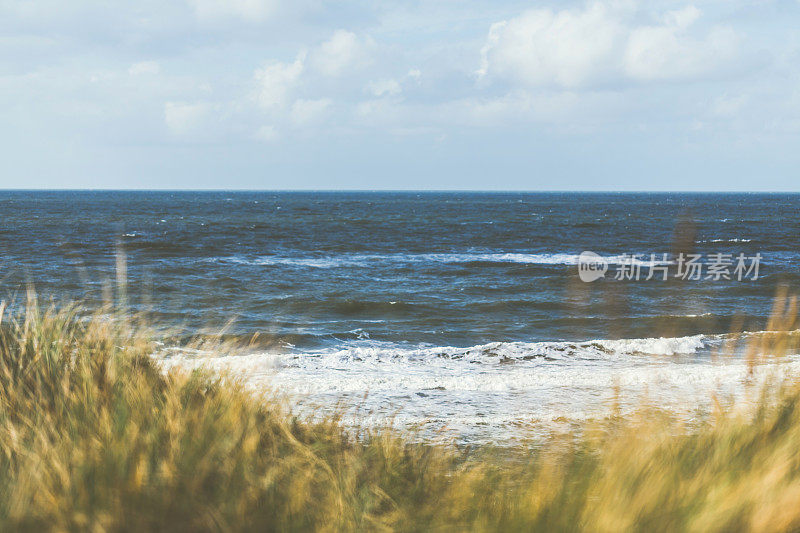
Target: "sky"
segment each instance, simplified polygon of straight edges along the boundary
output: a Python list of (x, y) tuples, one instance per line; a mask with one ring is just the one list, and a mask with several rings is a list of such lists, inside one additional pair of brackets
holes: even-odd
[(292, 0), (147, 0), (110, 2), (97, 0), (0, 0), (0, 188), (488, 190), (627, 190), (800, 191), (800, 1), (724, 0), (691, 3), (661, 0), (557, 1), (424, 0), (419, 2)]

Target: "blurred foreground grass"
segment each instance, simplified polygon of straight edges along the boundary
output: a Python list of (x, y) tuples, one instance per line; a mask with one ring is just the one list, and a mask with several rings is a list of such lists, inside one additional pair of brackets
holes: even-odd
[[(644, 407), (629, 417), (614, 414), (571, 435), (513, 449), (461, 448), (448, 444), (424, 444), (392, 430), (364, 430), (356, 436), (341, 427), (336, 417), (316, 421), (296, 419), (282, 401), (257, 395), (234, 382), (199, 372), (161, 371), (150, 355), (156, 350), (147, 331), (124, 319), (79, 318), (79, 308), (40, 308), (32, 298), (22, 311), (4, 312), (0, 332), (0, 530), (131, 531), (154, 530), (187, 531), (381, 531), (528, 531), (532, 530), (647, 531), (779, 531), (800, 529), (800, 381), (782, 380), (763, 390), (752, 409), (722, 407), (690, 428), (660, 410)], [(755, 367), (762, 356), (796, 348), (793, 335), (778, 333), (760, 339), (746, 352)], [(797, 328), (796, 305), (782, 295), (768, 330), (789, 331)]]

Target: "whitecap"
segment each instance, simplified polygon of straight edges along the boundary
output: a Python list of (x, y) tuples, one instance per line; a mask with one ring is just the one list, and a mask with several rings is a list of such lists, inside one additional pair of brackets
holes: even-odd
[[(481, 262), (488, 263), (507, 263), (541, 265), (577, 265), (580, 254), (556, 253), (428, 253), (426, 254), (344, 254), (333, 256), (308, 257), (267, 255), (257, 256), (231, 256), (208, 258), (203, 261), (208, 261), (267, 266), (281, 265), (320, 268), (351, 267), (367, 267), (379, 262), (412, 263), (433, 263), (452, 264)], [(614, 255), (603, 258), (610, 264), (619, 264), (631, 261), (636, 264), (650, 264), (650, 256), (645, 253), (634, 257), (630, 255)], [(669, 264), (670, 261), (656, 260), (654, 264)]]
[(717, 239), (705, 240), (701, 240), (695, 241), (699, 244), (706, 243), (747, 243), (752, 242), (752, 239), (741, 238), (723, 239)]

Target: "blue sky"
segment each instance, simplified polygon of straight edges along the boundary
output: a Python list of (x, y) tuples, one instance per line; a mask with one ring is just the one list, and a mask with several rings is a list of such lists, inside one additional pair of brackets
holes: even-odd
[(61, 1), (0, 0), (0, 157), (0, 188), (371, 189), (589, 190), (800, 190), (800, 5), (799, 1), (735, 0), (686, 3), (666, 1), (522, 2), (428, 0), (415, 2), (293, 0)]

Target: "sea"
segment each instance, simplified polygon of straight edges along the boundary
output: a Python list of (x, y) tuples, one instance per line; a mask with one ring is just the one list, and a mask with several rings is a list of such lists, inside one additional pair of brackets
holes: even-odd
[[(776, 293), (800, 287), (800, 194), (376, 192), (3, 191), (0, 196), (0, 295), (14, 306), (31, 286), (41, 298), (99, 308), (110, 298), (144, 316), (159, 331), (169, 332), (155, 356), (166, 368), (201, 366), (240, 377), (247, 385), (289, 396), (310, 417), (340, 410), (359, 423), (419, 428), (420, 435), (443, 435), (470, 442), (502, 442), (550, 432), (557, 425), (604, 416), (623, 397), (629, 407), (646, 400), (691, 418), (717, 398), (743, 395), (753, 378), (744, 355), (718, 356), (734, 330), (756, 337), (767, 328)], [(200, 353), (185, 348), (191, 338), (218, 334), (243, 348), (219, 353)], [(760, 366), (775, 372), (794, 371), (800, 363), (794, 353)], [(597, 280), (583, 280), (581, 267), (590, 255)]]

